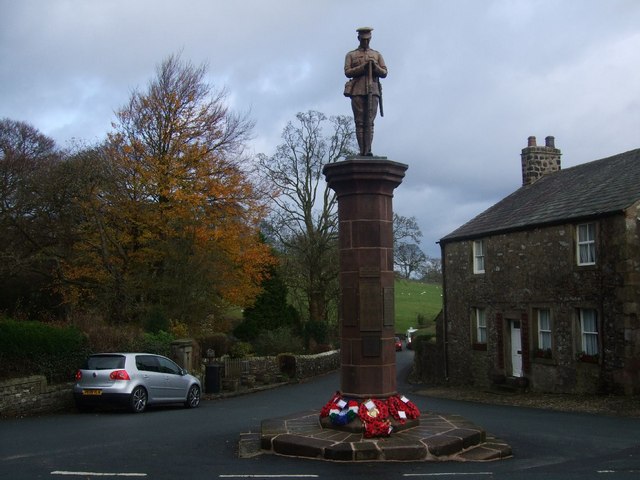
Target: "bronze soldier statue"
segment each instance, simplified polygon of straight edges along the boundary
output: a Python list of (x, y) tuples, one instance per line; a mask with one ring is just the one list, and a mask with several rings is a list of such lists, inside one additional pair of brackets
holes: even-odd
[(371, 150), (374, 128), (374, 120), (380, 103), (380, 115), (384, 114), (382, 106), (382, 91), (379, 79), (387, 77), (387, 68), (381, 54), (377, 51), (369, 48), (372, 28), (368, 27), (357, 28), (359, 47), (346, 55), (344, 70), (345, 74), (350, 80), (346, 83), (344, 95), (351, 98), (352, 109), (356, 126), (356, 134), (361, 156), (372, 156)]

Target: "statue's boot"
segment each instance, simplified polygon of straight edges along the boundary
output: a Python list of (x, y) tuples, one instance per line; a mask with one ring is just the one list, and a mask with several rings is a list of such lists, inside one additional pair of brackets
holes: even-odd
[(360, 155), (362, 156), (366, 155), (366, 145), (364, 127), (360, 126), (356, 126), (356, 136), (359, 148)]
[(363, 133), (363, 143), (364, 148), (361, 148), (362, 154), (366, 156), (371, 156), (373, 155), (371, 149), (372, 145), (373, 133), (373, 125), (370, 125), (369, 129), (367, 129), (367, 131)]

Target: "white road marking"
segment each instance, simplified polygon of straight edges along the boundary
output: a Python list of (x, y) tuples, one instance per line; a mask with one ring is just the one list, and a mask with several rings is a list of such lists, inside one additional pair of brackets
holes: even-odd
[(93, 472), (86, 472), (76, 471), (78, 472), (70, 471), (53, 471), (50, 475), (73, 476), (88, 476), (111, 477), (145, 477), (148, 475), (145, 473), (125, 473)]
[(320, 476), (313, 474), (262, 474), (264, 475), (256, 474), (229, 474), (225, 475), (219, 475), (219, 478), (317, 478)]
[(460, 473), (452, 472), (442, 472), (438, 473), (429, 473), (403, 474), (404, 477), (419, 477), (454, 476), (480, 475), (493, 475), (493, 472), (458, 472)]

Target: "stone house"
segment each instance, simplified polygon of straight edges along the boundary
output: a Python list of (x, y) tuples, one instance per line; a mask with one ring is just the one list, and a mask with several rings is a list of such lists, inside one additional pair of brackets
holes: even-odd
[(487, 388), (497, 383), (513, 383), (542, 392), (639, 394), (640, 387), (640, 149), (635, 150), (561, 170), (560, 149), (555, 148), (553, 137), (547, 137), (545, 146), (537, 146), (535, 137), (531, 137), (522, 152), (522, 187), (440, 240), (442, 254), (444, 307), (437, 346), (444, 355), (444, 375), (449, 382)]

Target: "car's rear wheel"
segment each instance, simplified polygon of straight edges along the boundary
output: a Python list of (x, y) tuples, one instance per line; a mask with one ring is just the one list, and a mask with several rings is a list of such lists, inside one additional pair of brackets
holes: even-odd
[(199, 406), (200, 401), (201, 397), (201, 393), (200, 389), (198, 385), (192, 385), (189, 389), (185, 403), (185, 408), (195, 408)]
[(139, 386), (132, 391), (130, 398), (130, 408), (133, 413), (142, 413), (146, 408), (148, 401), (148, 395), (146, 390), (143, 387)]

